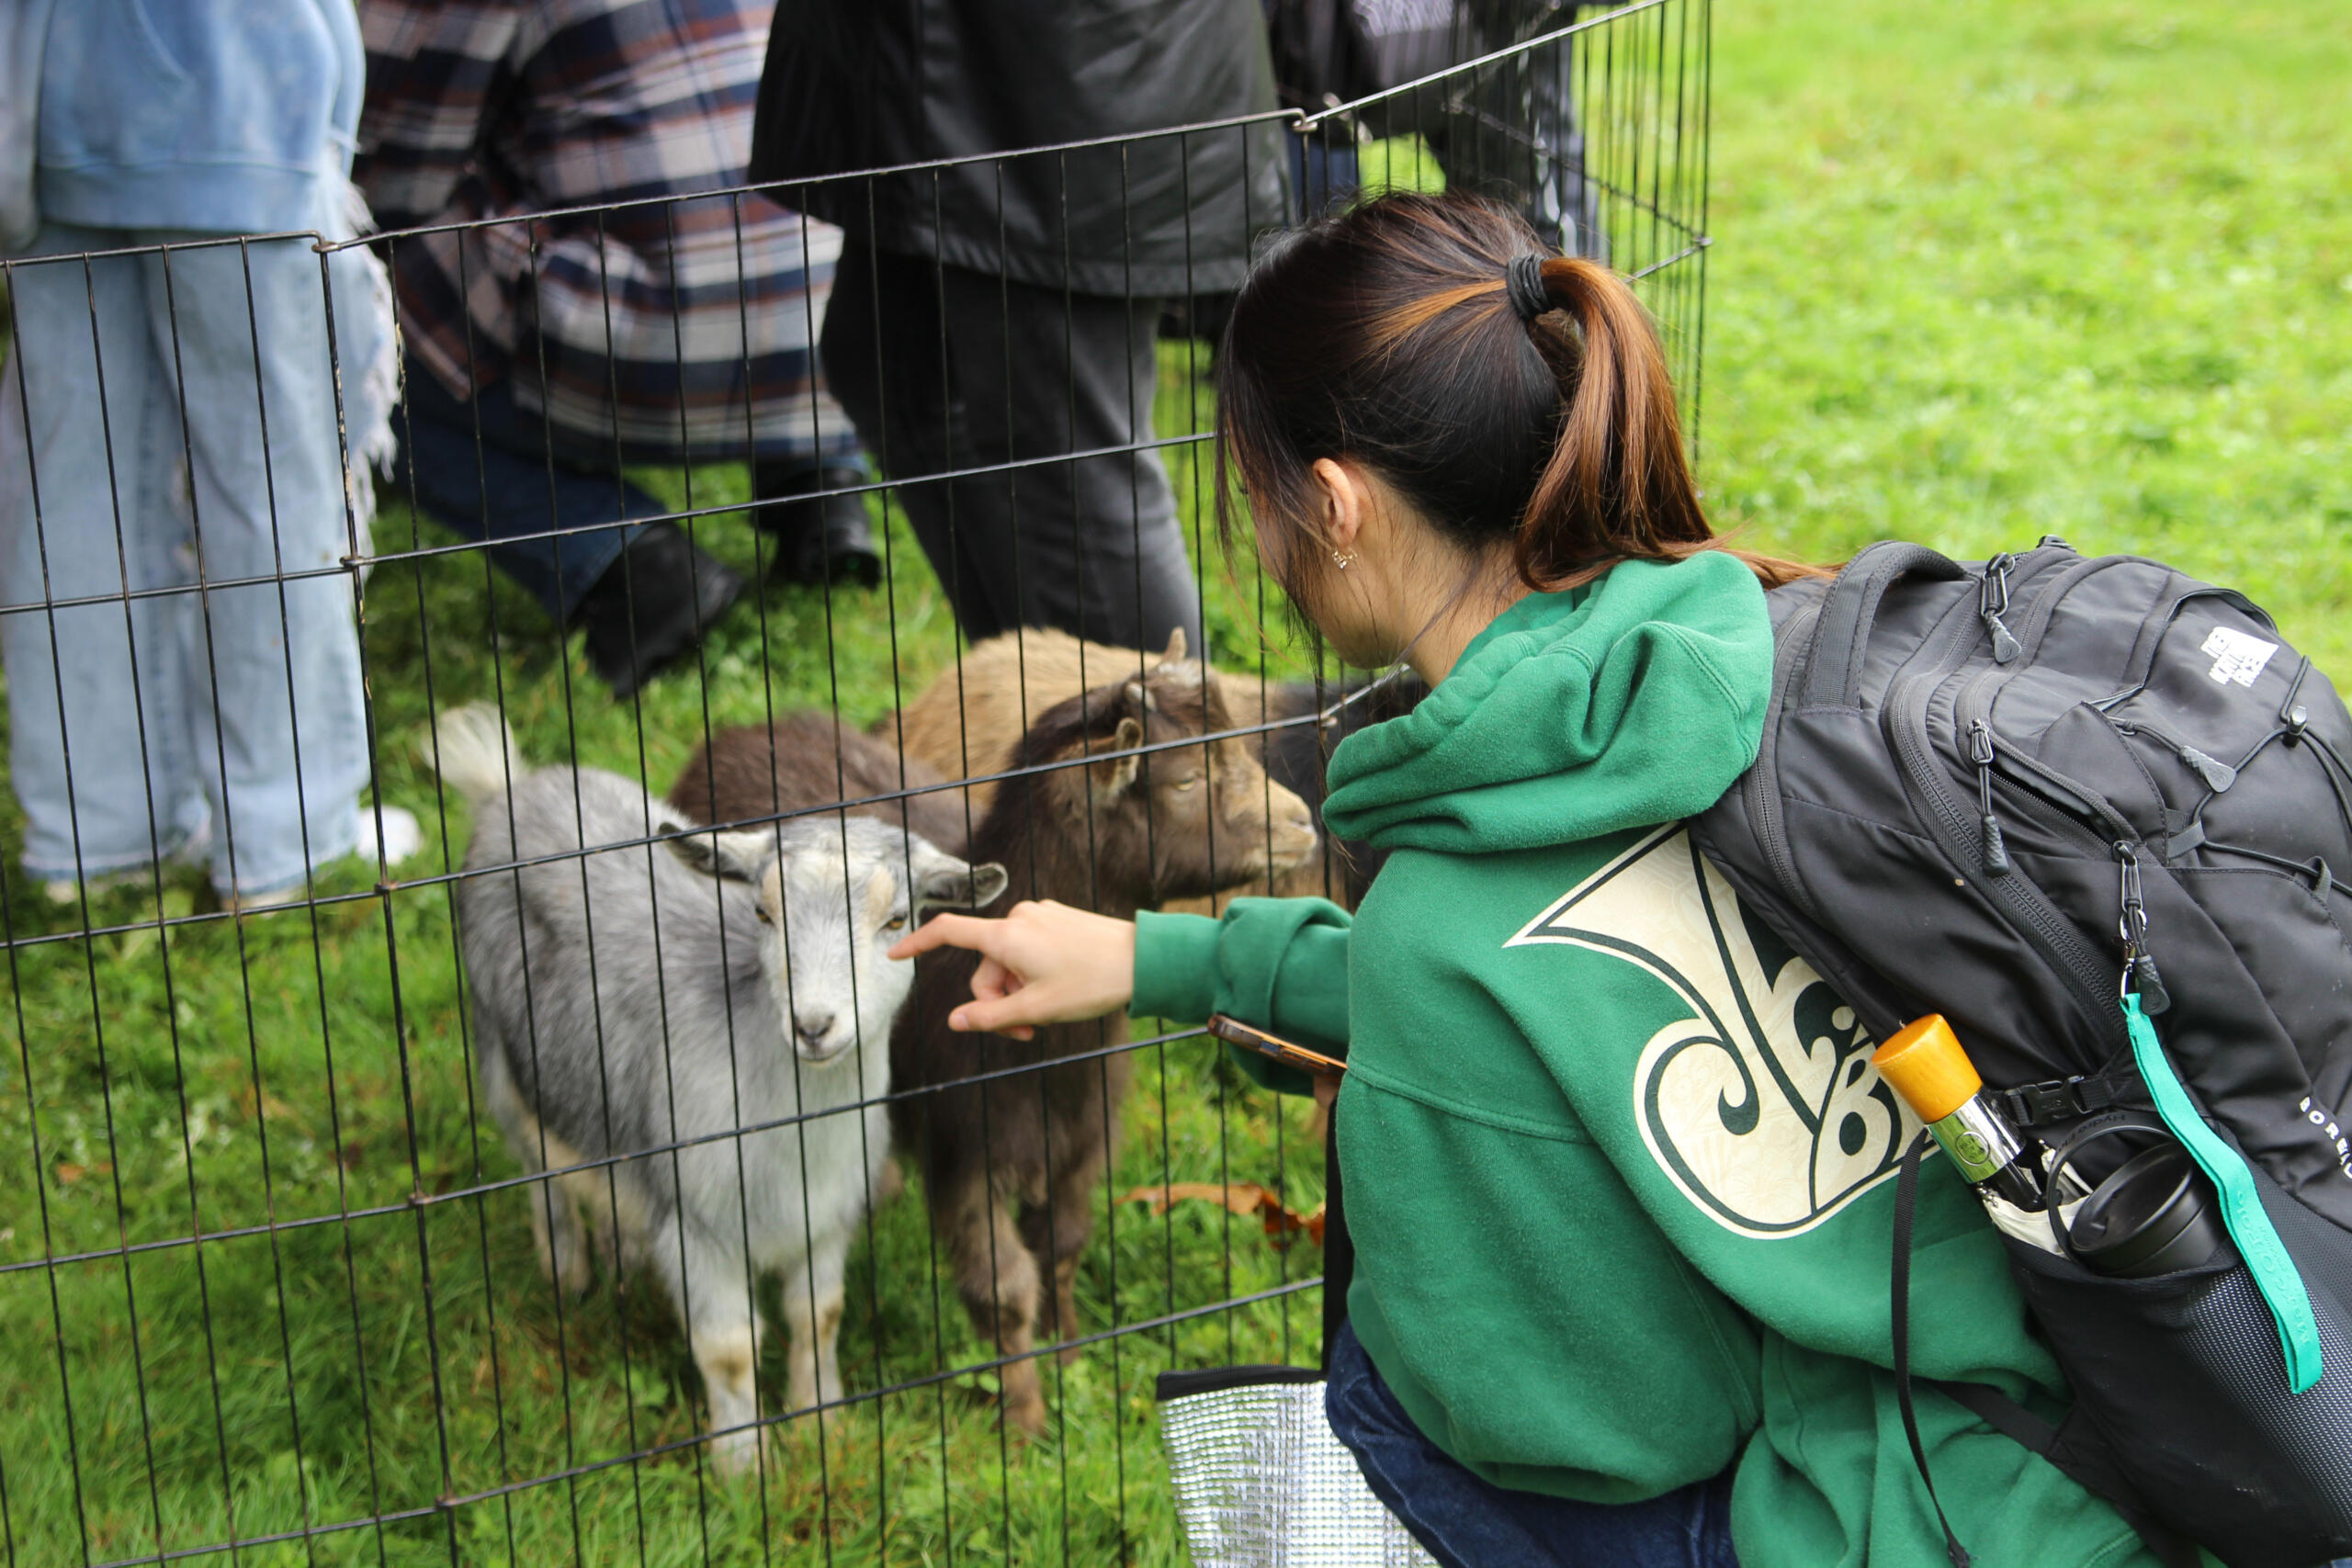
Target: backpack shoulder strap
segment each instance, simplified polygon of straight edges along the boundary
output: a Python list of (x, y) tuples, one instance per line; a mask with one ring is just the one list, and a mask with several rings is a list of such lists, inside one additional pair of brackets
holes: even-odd
[(1901, 1417), (1910, 1450), (1942, 1535), (1951, 1568), (1972, 1568), (1973, 1559), (1955, 1534), (1937, 1495), (1917, 1425), (1909, 1362), (1909, 1269), (1918, 1173), (1929, 1134), (1924, 1126), (1912, 1138), (1902, 1159), (1894, 1199), (1894, 1249), (1891, 1276), (1893, 1368)]

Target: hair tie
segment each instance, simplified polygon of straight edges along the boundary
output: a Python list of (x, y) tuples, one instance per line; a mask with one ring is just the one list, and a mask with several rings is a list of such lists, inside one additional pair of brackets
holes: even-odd
[(1550, 296), (1543, 276), (1543, 266), (1546, 258), (1538, 254), (1531, 253), (1516, 256), (1508, 263), (1505, 269), (1506, 290), (1510, 302), (1521, 319), (1531, 322), (1544, 313), (1559, 308)]

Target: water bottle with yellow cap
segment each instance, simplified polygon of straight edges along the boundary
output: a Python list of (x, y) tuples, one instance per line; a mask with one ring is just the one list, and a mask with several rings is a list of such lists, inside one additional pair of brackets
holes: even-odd
[(1909, 1023), (1888, 1039), (1873, 1053), (1872, 1063), (1926, 1125), (1939, 1145), (1973, 1186), (2023, 1210), (2038, 1213), (2045, 1207), (2044, 1184), (2037, 1159), (2008, 1119), (1983, 1091), (1983, 1081), (1944, 1017), (1932, 1013)]

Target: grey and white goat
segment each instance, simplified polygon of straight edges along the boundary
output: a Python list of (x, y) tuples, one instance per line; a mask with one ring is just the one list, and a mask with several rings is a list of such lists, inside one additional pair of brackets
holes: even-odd
[(716, 1459), (726, 1469), (748, 1464), (758, 1445), (756, 1279), (778, 1272), (789, 1336), (787, 1408), (800, 1411), (841, 1396), (835, 1349), (846, 1256), (888, 1153), (888, 1041), (914, 967), (883, 953), (927, 907), (987, 905), (1006, 886), (1001, 866), (972, 867), (921, 838), (866, 818), (812, 817), (754, 829), (647, 840), (693, 825), (636, 784), (602, 770), (527, 766), (497, 713), (479, 705), (445, 714), (435, 733), (437, 770), (471, 801), (475, 825), (457, 899), (486, 1100), (525, 1169), (560, 1173), (529, 1188), (534, 1235), (550, 1278), (576, 1294), (590, 1278), (583, 1208), (607, 1268), (649, 1267), (666, 1284), (707, 1390)]

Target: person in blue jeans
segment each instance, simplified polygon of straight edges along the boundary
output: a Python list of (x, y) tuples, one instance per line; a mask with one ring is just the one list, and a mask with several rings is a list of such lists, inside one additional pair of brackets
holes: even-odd
[(360, 98), (359, 34), (347, 0), (28, 1), (0, 31), (0, 86), (12, 104), (0, 128), (0, 239), (12, 309), (13, 348), (0, 384), (0, 644), (10, 701), (11, 780), (26, 816), (23, 865), (62, 904), (108, 878), (145, 881), (159, 860), (201, 860), (224, 899), (246, 907), (299, 897), (314, 866), (354, 852), (397, 862), (419, 837), (409, 813), (362, 806), (370, 762), (349, 558), (366, 553), (368, 450), (386, 451), (393, 372), (381, 275), (365, 251), (314, 248), (355, 232), (347, 172)]

